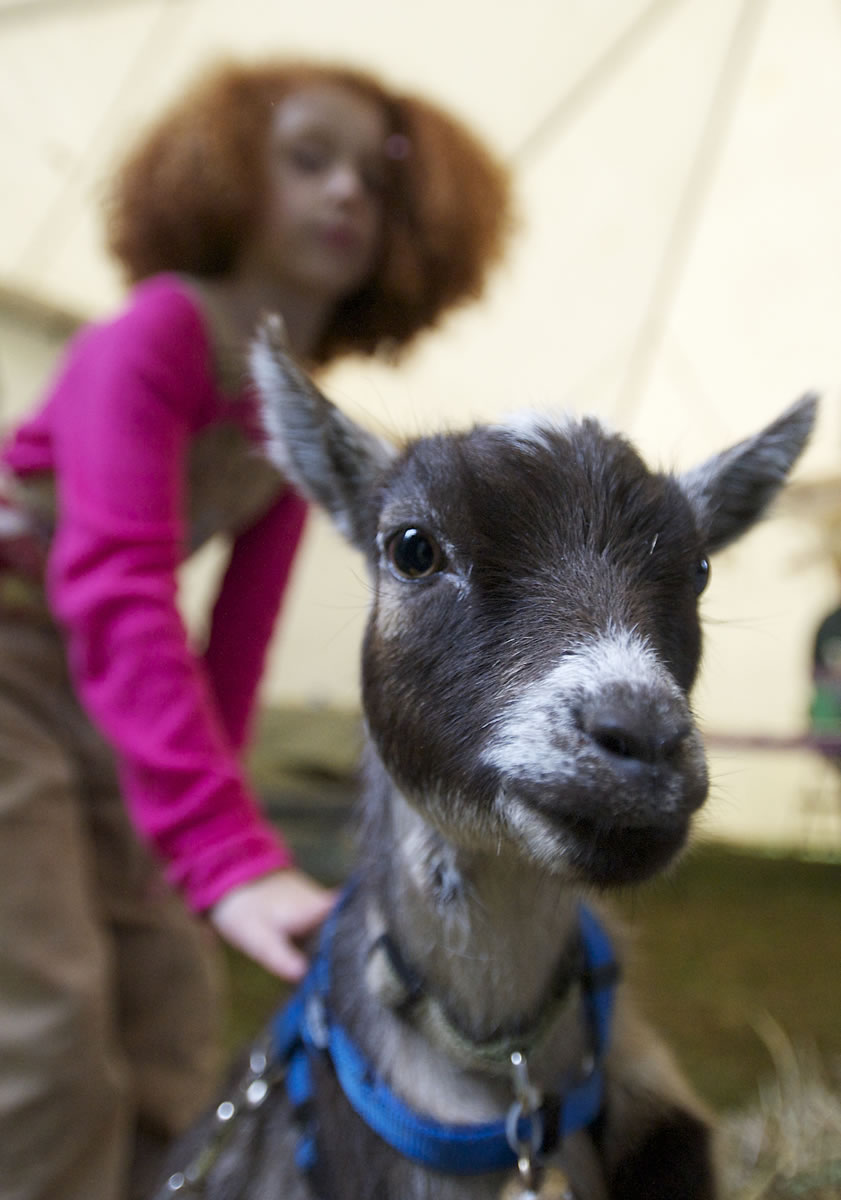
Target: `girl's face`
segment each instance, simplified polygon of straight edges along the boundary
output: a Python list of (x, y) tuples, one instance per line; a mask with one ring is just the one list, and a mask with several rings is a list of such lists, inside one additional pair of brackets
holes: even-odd
[(277, 106), (272, 126), (269, 151), (269, 183), (263, 219), (249, 248), (249, 260), (281, 286), (300, 291), (310, 299), (334, 304), (363, 285), (372, 273), (379, 252), (388, 164), (384, 153), (388, 131), (385, 114), (377, 103), (349, 87), (326, 83), (309, 85), (285, 97)]

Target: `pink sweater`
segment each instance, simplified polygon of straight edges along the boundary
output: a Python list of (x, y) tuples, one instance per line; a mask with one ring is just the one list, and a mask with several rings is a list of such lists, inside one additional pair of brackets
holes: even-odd
[(261, 812), (238, 762), (270, 638), (304, 523), (305, 505), (293, 492), (280, 490), (268, 508), (237, 536), (215, 607), (207, 650), (202, 658), (192, 650), (177, 605), (177, 569), (186, 554), (187, 454), (197, 436), (219, 422), (234, 423), (253, 436), (253, 402), (246, 391), (236, 398), (221, 393), (213, 378), (209, 338), (194, 298), (175, 277), (159, 276), (137, 287), (124, 311), (113, 320), (87, 328), (72, 343), (60, 373), (42, 408), (18, 429), (3, 455), (17, 475), (51, 470), (56, 480), (57, 525), (48, 566), (48, 600), (66, 633), (71, 671), (84, 706), (116, 749), (126, 799), (135, 824), (167, 861), (170, 877), (197, 910), (209, 907), (232, 887), (291, 863), (290, 853)]

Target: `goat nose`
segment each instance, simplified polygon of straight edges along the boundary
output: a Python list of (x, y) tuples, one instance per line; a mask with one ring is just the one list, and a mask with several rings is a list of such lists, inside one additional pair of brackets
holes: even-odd
[(676, 754), (691, 731), (689, 723), (682, 715), (654, 715), (645, 703), (634, 706), (610, 702), (595, 705), (580, 714), (579, 726), (606, 753), (616, 759), (653, 765), (666, 762)]

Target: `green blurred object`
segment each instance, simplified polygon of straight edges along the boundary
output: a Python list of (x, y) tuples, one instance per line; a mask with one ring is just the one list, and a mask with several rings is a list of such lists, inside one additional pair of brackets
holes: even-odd
[(816, 734), (835, 735), (841, 735), (841, 686), (837, 680), (832, 682), (817, 682), (813, 694), (809, 714), (811, 731)]

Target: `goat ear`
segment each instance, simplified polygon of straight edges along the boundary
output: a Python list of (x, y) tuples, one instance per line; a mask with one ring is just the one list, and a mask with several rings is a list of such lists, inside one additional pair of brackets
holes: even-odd
[(791, 469), (804, 448), (814, 425), (817, 408), (817, 396), (809, 394), (804, 396), (758, 434), (719, 454), (682, 476), (681, 483), (695, 511), (697, 521), (710, 552), (718, 551), (742, 535), (761, 517), (782, 487)]
[(302, 495), (325, 508), (344, 537), (359, 548), (364, 549), (365, 515), (371, 490), (396, 454), (395, 447), (354, 423), (330, 402), (289, 355), (282, 319), (272, 316), (265, 318), (251, 347), (250, 368), (260, 399), (260, 410), (267, 456)]

